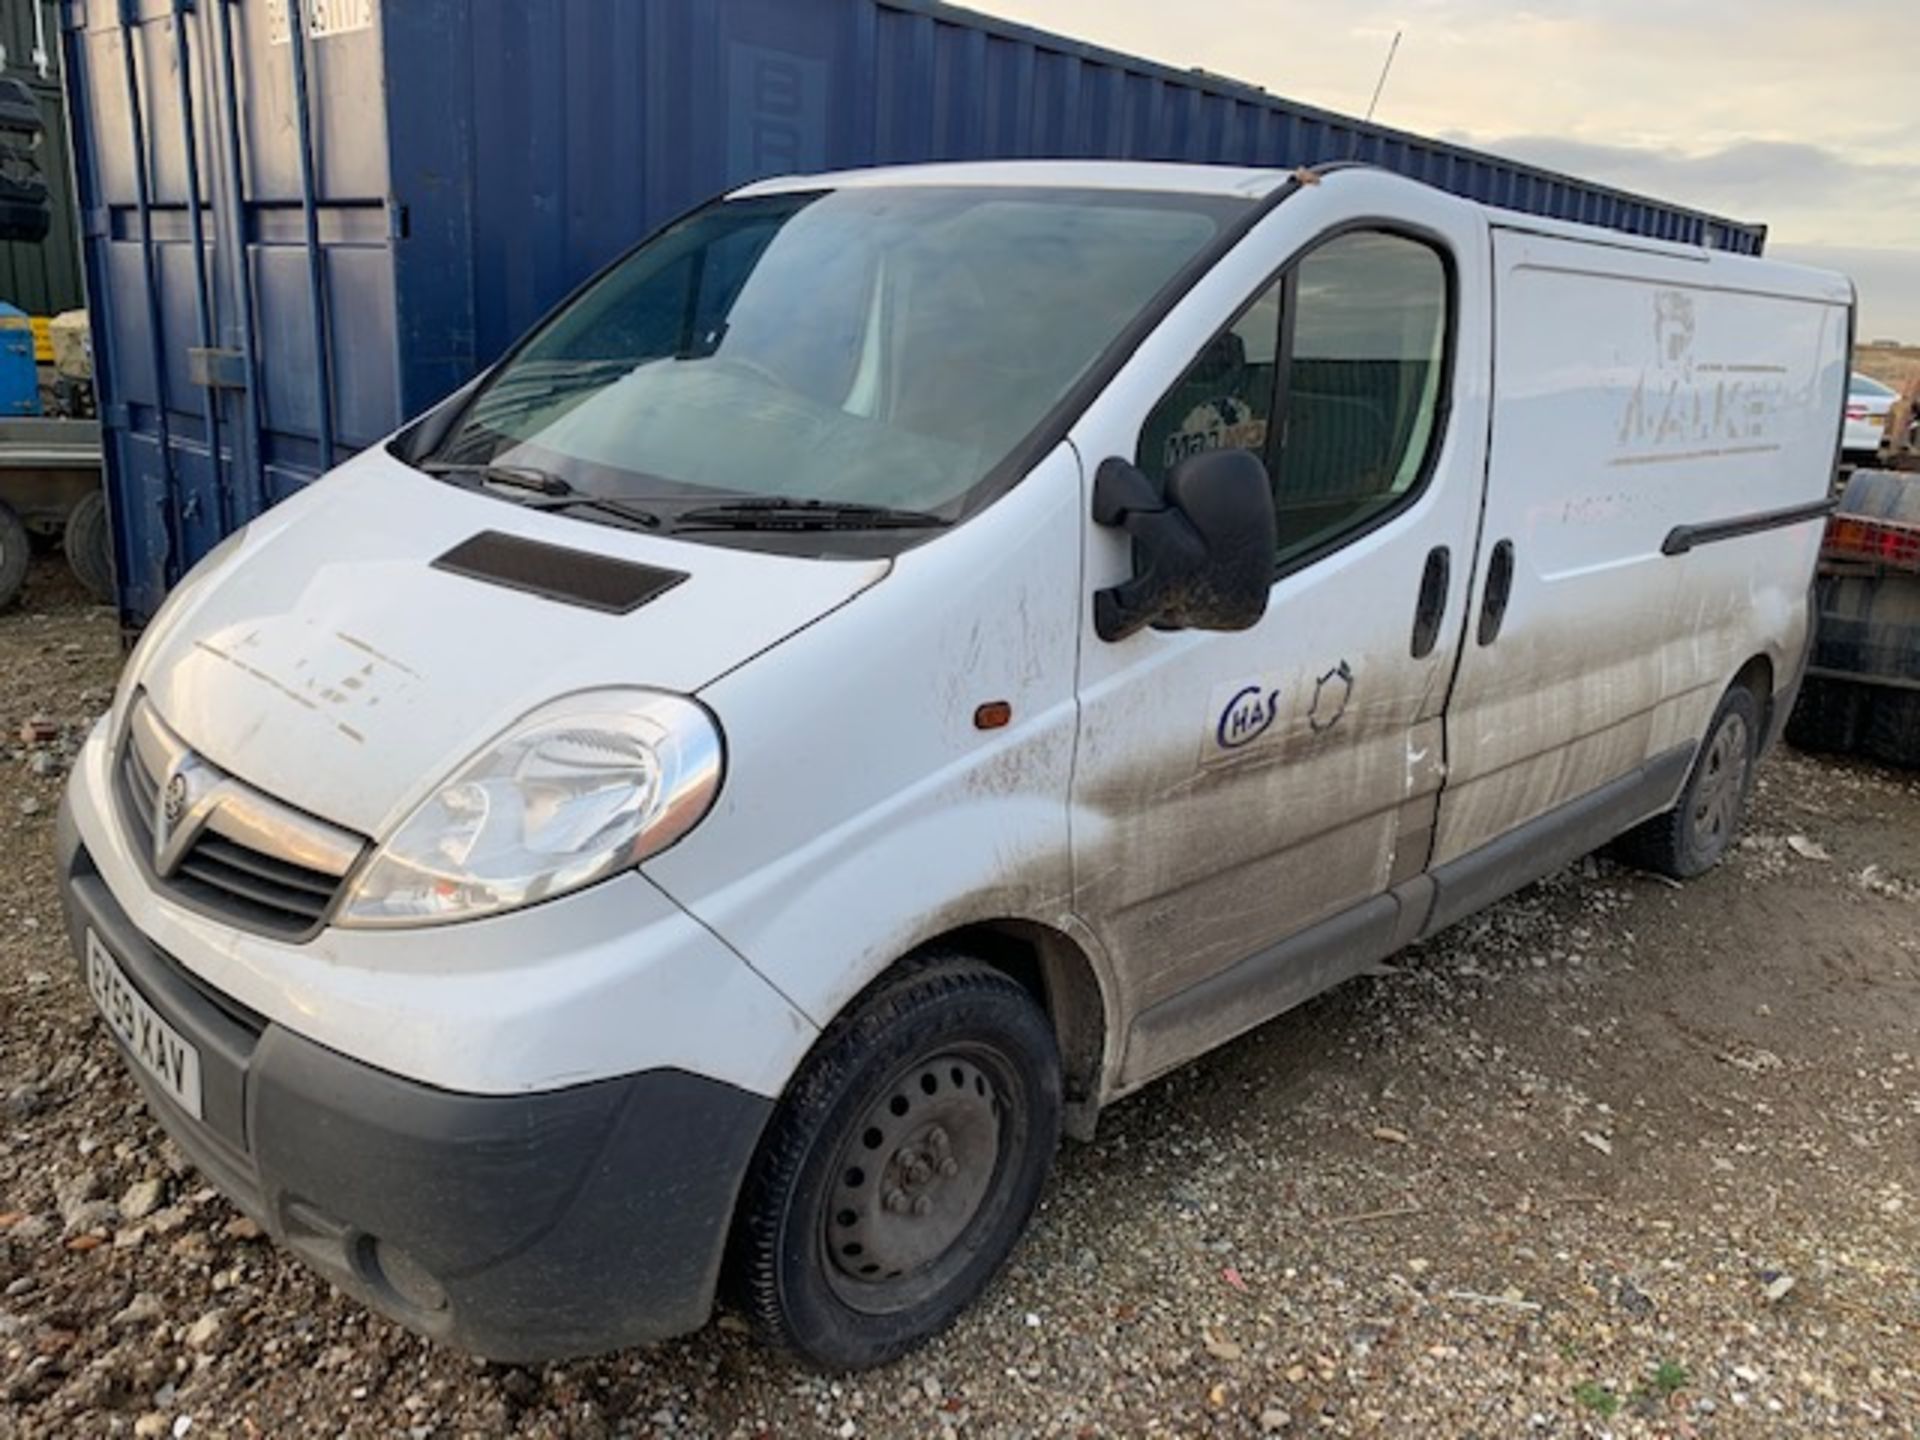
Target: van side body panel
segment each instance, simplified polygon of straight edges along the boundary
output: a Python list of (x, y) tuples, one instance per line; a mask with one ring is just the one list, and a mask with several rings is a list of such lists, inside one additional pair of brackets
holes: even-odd
[[(1080, 602), (1080, 473), (1072, 448), (1062, 445), (978, 520), (894, 560), (889, 578), (852, 603), (700, 691), (728, 736), (728, 774), (713, 811), (689, 837), (643, 866), (646, 874), (727, 942), (804, 1012), (825, 1024), (886, 968), (927, 940), (973, 923), (1020, 919), (1072, 934), (1067, 796), (1077, 730), (1074, 676)], [(977, 729), (976, 708), (999, 700), (1012, 708), (1005, 728)]]
[[(1245, 868), (1237, 891), (1206, 877), (1229, 864), (1241, 806), (1206, 812), (1207, 776), (1163, 794), (1136, 790), (1099, 805), (1100, 741), (1083, 733), (1076, 783), (1076, 899), (1124, 987), (1130, 1038), (1109, 1096), (1126, 1092), (1572, 860), (1675, 803), (1718, 699), (1746, 665), (1764, 659), (1762, 706), (1789, 692), (1809, 643), (1808, 596), (1845, 377), (1850, 294), (1843, 280), (1790, 267), (1709, 257), (1687, 247), (1600, 240), (1574, 226), (1509, 229), (1498, 212), (1484, 212), (1493, 274), (1461, 267), (1461, 350), (1452, 421), (1487, 427), (1485, 519), (1459, 565), (1469, 594), (1445, 616), (1459, 643), (1460, 667), (1425, 713), (1447, 712), (1437, 833), (1425, 866), (1410, 879), (1397, 863), (1364, 892), (1322, 893), (1309, 866), (1283, 881), (1268, 861)], [(1356, 779), (1329, 797), (1310, 784), (1311, 752), (1281, 757), (1292, 785), (1268, 795), (1264, 822), (1277, 834), (1301, 828), (1303, 808), (1323, 807), (1317, 865), (1338, 874), (1342, 839), (1366, 828)], [(1183, 867), (1222, 900), (1151, 936), (1136, 935), (1107, 901), (1123, 893), (1180, 893), (1153, 877)], [(1277, 585), (1267, 622), (1277, 634), (1359, 635), (1362, 612), (1316, 604), (1313, 568)], [(1499, 625), (1482, 626), (1493, 547), (1504, 538), (1515, 552), (1515, 583)], [(1124, 547), (1089, 529), (1089, 588), (1126, 570)], [(1083, 650), (1083, 717), (1093, 726), (1106, 682), (1091, 637)], [(1153, 856), (1114, 850), (1107, 838), (1145, 820), (1163, 843)], [(1474, 318), (1490, 326), (1491, 400), (1475, 390)], [(1233, 645), (1240, 637), (1147, 635), (1126, 643), (1160, 647)], [(1375, 563), (1371, 605), (1391, 606), (1406, 580)], [(1075, 431), (1091, 434), (1124, 387), (1116, 384)], [(1322, 183), (1335, 196), (1360, 177), (1337, 173)], [(1159, 703), (1180, 706), (1195, 699), (1176, 686)], [(1372, 561), (1373, 536), (1351, 547)]]
[[(1494, 238), (1496, 345), (1494, 417), (1475, 604), (1483, 604), (1492, 549), (1505, 540), (1513, 548), (1513, 583), (1504, 621), (1488, 644), (1469, 636), (1448, 716), (1448, 771), (1434, 861), (1444, 865), (1682, 745), (1697, 742), (1726, 686), (1751, 658), (1765, 656), (1780, 682), (1794, 673), (1807, 642), (1807, 586), (1820, 538), (1818, 506), (1830, 486), (1836, 429), (1846, 382), (1850, 295), (1838, 278), (1762, 262), (1496, 227)], [(1669, 538), (1686, 527), (1726, 527), (1743, 520), (1766, 521), (1756, 529), (1670, 553)]]

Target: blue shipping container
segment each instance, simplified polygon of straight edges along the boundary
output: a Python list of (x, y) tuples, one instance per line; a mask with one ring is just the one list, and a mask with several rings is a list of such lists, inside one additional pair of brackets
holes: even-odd
[(728, 187), (770, 174), (894, 162), (992, 157), (1128, 157), (1291, 167), (1344, 158), (1377, 164), (1493, 204), (1707, 246), (1758, 254), (1765, 231), (1302, 106), (1211, 75), (1178, 71), (925, 0), (64, 0), (63, 41), (123, 620), (142, 624), (185, 568), (227, 532), (464, 382), (590, 272), (669, 217)]

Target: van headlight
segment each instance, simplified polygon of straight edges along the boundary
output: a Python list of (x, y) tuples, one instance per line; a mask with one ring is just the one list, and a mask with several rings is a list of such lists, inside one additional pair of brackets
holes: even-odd
[(682, 696), (643, 690), (609, 690), (577, 694), (549, 704), (524, 718), (440, 785), (357, 870), (333, 922), (341, 926), (365, 928), (422, 925), (476, 918), (562, 895), (634, 865), (672, 844), (705, 816), (719, 787), (723, 766), (722, 735), (704, 707)]

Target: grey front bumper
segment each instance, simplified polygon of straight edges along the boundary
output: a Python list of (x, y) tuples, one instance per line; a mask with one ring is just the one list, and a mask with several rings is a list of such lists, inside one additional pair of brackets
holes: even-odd
[(736, 1195), (773, 1102), (715, 1080), (667, 1068), (535, 1095), (479, 1096), (436, 1090), (349, 1059), (246, 1012), (160, 952), (132, 925), (98, 874), (63, 808), (58, 838), (62, 897), (77, 957), (90, 927), (117, 957), (129, 981), (202, 1055), (204, 1120), (195, 1120), (130, 1065), (159, 1121), (201, 1171), (241, 1209), (339, 1287), (411, 1329), (491, 1359), (540, 1360), (601, 1352), (698, 1329), (711, 1311)]

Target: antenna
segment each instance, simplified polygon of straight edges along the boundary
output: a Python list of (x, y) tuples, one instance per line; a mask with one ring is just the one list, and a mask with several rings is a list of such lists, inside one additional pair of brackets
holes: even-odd
[(1396, 55), (1402, 36), (1402, 31), (1397, 29), (1394, 34), (1384, 63), (1365, 116), (1366, 122), (1371, 122)]

